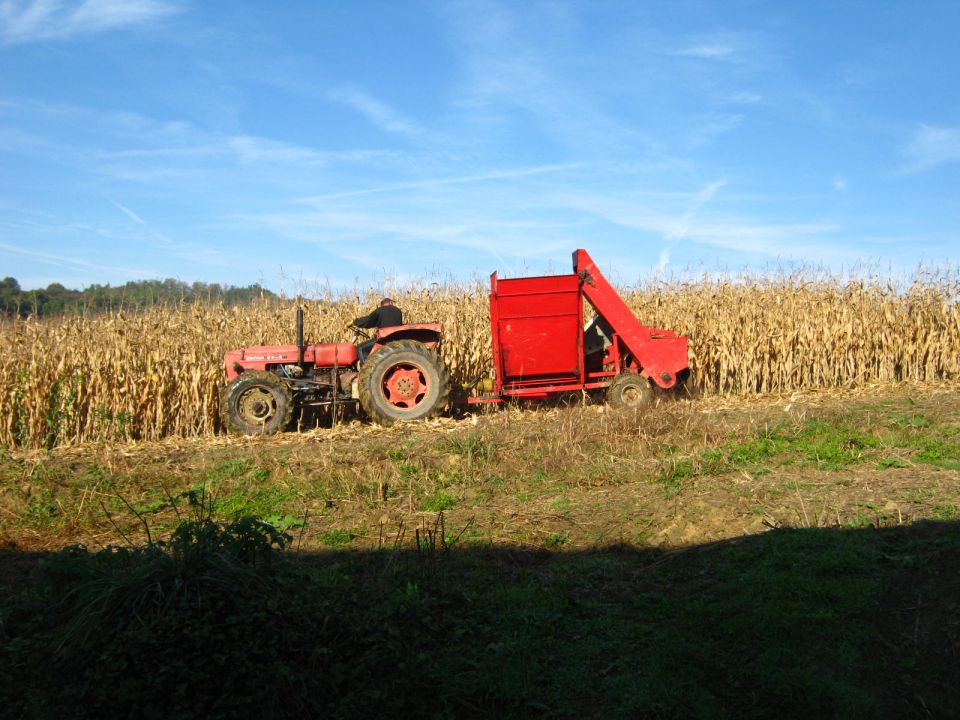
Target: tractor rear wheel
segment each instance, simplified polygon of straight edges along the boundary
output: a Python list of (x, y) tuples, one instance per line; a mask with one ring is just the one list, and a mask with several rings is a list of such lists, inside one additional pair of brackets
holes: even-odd
[(286, 383), (276, 375), (270, 372), (249, 370), (240, 374), (225, 390), (221, 398), (221, 417), (228, 428), (233, 432), (246, 435), (271, 434), (286, 429), (291, 425), (294, 411), (294, 404), (292, 394)]
[(607, 390), (607, 402), (613, 407), (637, 410), (642, 409), (649, 405), (653, 398), (652, 387), (647, 379), (635, 373), (622, 373), (614, 378)]
[(450, 385), (448, 372), (436, 354), (421, 343), (410, 340), (399, 340), (379, 348), (362, 366), (359, 379), (360, 402), (367, 415), (377, 422), (384, 425), (427, 418), (437, 414), (448, 404)]

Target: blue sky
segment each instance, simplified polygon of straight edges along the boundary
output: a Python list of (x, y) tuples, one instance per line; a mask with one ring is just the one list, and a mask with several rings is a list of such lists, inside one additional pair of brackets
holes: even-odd
[(598, 0), (536, 2), (380, 0), (285, 2), (170, 0), (0, 0), (0, 276), (13, 275), (25, 289), (60, 282), (71, 287), (155, 277), (242, 285), (258, 281), (274, 289), (366, 286), (420, 279), (485, 277), (489, 272), (567, 272), (571, 250), (584, 246), (619, 282), (632, 283), (653, 273), (736, 271), (797, 263), (843, 272), (862, 266), (907, 273), (918, 265), (956, 264), (960, 242), (960, 1), (930, 2), (670, 2)]

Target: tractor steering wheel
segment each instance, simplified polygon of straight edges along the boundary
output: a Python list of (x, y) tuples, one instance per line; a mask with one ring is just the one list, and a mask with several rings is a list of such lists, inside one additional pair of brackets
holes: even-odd
[(354, 337), (352, 341), (353, 344), (358, 344), (360, 340), (367, 340), (371, 337), (365, 330), (358, 327), (352, 324), (348, 324), (346, 328), (354, 333)]

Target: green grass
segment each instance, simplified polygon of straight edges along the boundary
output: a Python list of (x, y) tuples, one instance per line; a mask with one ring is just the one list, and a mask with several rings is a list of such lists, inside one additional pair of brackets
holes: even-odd
[(544, 547), (552, 549), (561, 547), (569, 541), (569, 535), (566, 533), (552, 533), (545, 538), (544, 543)]
[(426, 511), (433, 512), (439, 512), (451, 509), (457, 504), (458, 498), (444, 491), (439, 491), (427, 497), (421, 502), (421, 508)]
[(944, 505), (938, 505), (934, 506), (932, 514), (935, 519), (946, 521), (956, 521), (960, 520), (960, 506), (953, 504), (948, 504)]
[(64, 513), (63, 505), (57, 499), (51, 487), (43, 487), (30, 499), (26, 509), (29, 524), (33, 526), (48, 526), (60, 520)]
[(772, 427), (766, 426), (745, 439), (734, 439), (701, 448), (689, 454), (676, 445), (663, 445), (658, 481), (676, 493), (685, 479), (743, 471), (755, 476), (767, 474), (775, 467), (812, 466), (824, 471), (838, 471), (857, 464), (872, 463), (879, 469), (905, 468), (915, 464), (954, 470), (960, 468), (960, 432), (946, 421), (930, 418), (918, 411), (907, 415), (888, 408), (888, 414), (878, 420), (855, 413), (844, 414), (830, 413), (798, 423), (783, 422)]
[(910, 463), (898, 457), (884, 457), (877, 462), (877, 468), (881, 470), (910, 467)]
[(916, 445), (917, 451), (913, 458), (917, 462), (952, 470), (960, 470), (960, 437), (955, 433), (950, 433), (918, 440)]
[(298, 497), (296, 492), (291, 488), (275, 485), (263, 486), (252, 483), (233, 488), (227, 493), (221, 493), (215, 489), (211, 490), (214, 516), (234, 519), (245, 516), (267, 517), (285, 513), (289, 510), (296, 509)]
[(350, 530), (340, 529), (333, 529), (335, 530), (323, 531), (317, 536), (322, 544), (329, 547), (339, 547), (347, 545), (352, 541), (353, 535)]
[(474, 431), (463, 435), (459, 435), (445, 440), (440, 446), (440, 450), (462, 456), (471, 461), (488, 462), (493, 460), (496, 456), (496, 445), (488, 438), (480, 432)]

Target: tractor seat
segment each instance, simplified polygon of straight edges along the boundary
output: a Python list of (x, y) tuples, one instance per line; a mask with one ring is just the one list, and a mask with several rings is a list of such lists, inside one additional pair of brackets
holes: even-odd
[(357, 347), (351, 343), (337, 343), (335, 344), (323, 344), (313, 346), (314, 352), (314, 364), (319, 367), (330, 367), (336, 364), (342, 367), (356, 364), (358, 359)]

